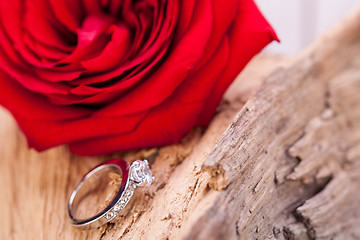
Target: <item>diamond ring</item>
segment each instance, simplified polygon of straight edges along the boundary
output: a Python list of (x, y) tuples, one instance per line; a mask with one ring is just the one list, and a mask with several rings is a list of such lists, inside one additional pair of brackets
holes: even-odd
[[(150, 185), (154, 180), (147, 160), (142, 161), (138, 160), (132, 163), (131, 166), (125, 161), (121, 159), (112, 159), (114, 160), (109, 160), (97, 166), (86, 174), (72, 193), (69, 200), (68, 209), (68, 214), (72, 225), (85, 229), (98, 227), (114, 219), (127, 204), (132, 196), (136, 188), (141, 186)], [(117, 176), (121, 176), (121, 181), (118, 181), (117, 188), (113, 197), (105, 203), (105, 207), (101, 207), (98, 202), (100, 194), (96, 193), (96, 191), (105, 192), (105, 188), (111, 185), (109, 181), (104, 185), (101, 179), (107, 176), (107, 174), (117, 174)], [(90, 215), (85, 211), (80, 209), (82, 205), (89, 210), (89, 206), (98, 206), (98, 210)], [(90, 201), (86, 202), (85, 199), (90, 199)], [(83, 215), (87, 213), (87, 216)]]

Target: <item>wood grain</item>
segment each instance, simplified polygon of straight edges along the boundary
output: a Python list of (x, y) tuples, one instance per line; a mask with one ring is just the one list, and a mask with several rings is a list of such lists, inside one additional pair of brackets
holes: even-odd
[[(1, 182), (0, 195), (0, 239), (360, 239), (360, 210), (359, 206), (360, 192), (360, 75), (360, 9), (341, 24), (315, 43), (293, 62), (293, 59), (261, 56), (256, 58), (241, 75), (226, 94), (217, 114), (207, 130), (195, 129), (178, 144), (166, 147), (95, 157), (79, 157), (72, 154), (63, 146), (40, 153), (28, 149), (24, 137), (9, 114), (4, 109), (0, 110), (0, 178)], [(130, 162), (138, 159), (147, 158), (157, 179), (151, 187), (136, 192), (132, 200), (115, 222), (108, 224), (101, 228), (87, 231), (72, 228), (67, 220), (66, 207), (69, 195), (83, 174), (102, 161), (115, 157), (121, 157)]]
[[(188, 239), (237, 239), (360, 239), (360, 194), (358, 190), (360, 186), (360, 33), (360, 12), (359, 10), (314, 44), (291, 66), (273, 73), (259, 89), (253, 98), (249, 100), (220, 139), (214, 150), (203, 164), (203, 168), (212, 175), (209, 185), (213, 190), (223, 190), (209, 209), (197, 217), (196, 223), (191, 230)], [(212, 217), (216, 211), (217, 219)]]

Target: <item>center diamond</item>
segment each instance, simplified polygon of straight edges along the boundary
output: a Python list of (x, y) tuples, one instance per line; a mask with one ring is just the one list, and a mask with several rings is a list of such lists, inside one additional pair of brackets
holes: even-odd
[(138, 160), (132, 163), (130, 171), (131, 173), (131, 178), (137, 185), (142, 186), (146, 184), (146, 185), (150, 185), (153, 181), (154, 179), (153, 177), (147, 160), (142, 161)]

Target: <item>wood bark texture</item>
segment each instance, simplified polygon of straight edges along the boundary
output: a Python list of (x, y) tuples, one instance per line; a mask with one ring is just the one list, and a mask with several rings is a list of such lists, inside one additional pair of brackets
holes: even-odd
[[(28, 149), (24, 137), (9, 114), (4, 110), (0, 109), (0, 206), (0, 239), (258, 239), (360, 239), (360, 16), (359, 9), (295, 59), (259, 56), (249, 65), (226, 94), (217, 114), (207, 130), (195, 129), (179, 143), (171, 146), (97, 157), (79, 157), (70, 153), (66, 147), (59, 147), (40, 153)], [(152, 186), (136, 192), (129, 204), (115, 221), (98, 229), (90, 230), (74, 229), (67, 220), (67, 203), (72, 190), (83, 175), (94, 166), (107, 159), (120, 157), (130, 162), (139, 159), (147, 158), (157, 179)]]

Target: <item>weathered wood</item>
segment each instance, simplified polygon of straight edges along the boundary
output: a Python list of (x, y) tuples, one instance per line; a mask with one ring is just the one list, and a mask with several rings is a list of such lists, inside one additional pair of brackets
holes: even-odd
[[(0, 239), (256, 239), (360, 239), (360, 209), (358, 205), (360, 197), (360, 72), (360, 9), (301, 55), (292, 66), (287, 58), (261, 57), (252, 62), (227, 93), (217, 115), (207, 130), (195, 129), (178, 144), (162, 148), (122, 153), (98, 157), (78, 157), (73, 155), (63, 146), (41, 153), (27, 149), (25, 139), (8, 113), (0, 110), (0, 181), (3, 185), (0, 189)], [(81, 176), (96, 164), (113, 157), (121, 157), (128, 161), (144, 158), (149, 159), (153, 172), (157, 179), (154, 185), (136, 193), (130, 203), (116, 221), (99, 229), (84, 231), (72, 228), (67, 220), (66, 203), (71, 192)], [(283, 66), (276, 71), (262, 83), (263, 79), (277, 66)]]
[(312, 46), (291, 67), (277, 71), (268, 78), (253, 98), (247, 103), (217, 144), (214, 150), (202, 165), (212, 176), (209, 185), (213, 189), (222, 191), (208, 210), (200, 214), (187, 239), (216, 239), (220, 238), (265, 239), (271, 238), (284, 239), (360, 239), (360, 191), (360, 30), (360, 10), (359, 10)]

